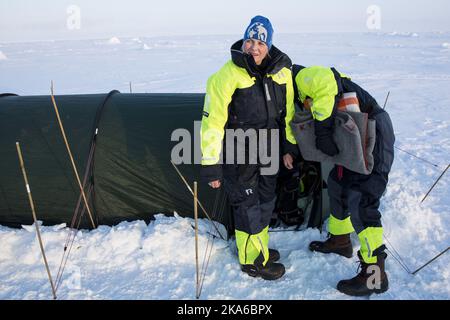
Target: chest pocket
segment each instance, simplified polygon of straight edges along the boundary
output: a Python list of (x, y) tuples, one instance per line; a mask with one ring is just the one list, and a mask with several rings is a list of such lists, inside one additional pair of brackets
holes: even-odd
[(253, 85), (252, 87), (241, 89), (235, 89), (229, 109), (229, 123), (242, 125), (247, 124), (258, 124), (267, 120), (267, 113), (264, 94), (261, 86)]
[(283, 84), (273, 83), (272, 87), (273, 89), (273, 98), (272, 105), (271, 107), (275, 110), (276, 120), (280, 120), (278, 119), (286, 114), (286, 84)]

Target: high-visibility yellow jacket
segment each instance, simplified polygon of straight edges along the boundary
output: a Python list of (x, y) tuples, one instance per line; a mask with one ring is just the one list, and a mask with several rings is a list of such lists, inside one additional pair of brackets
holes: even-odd
[[(202, 119), (201, 132), (202, 165), (207, 166), (217, 165), (220, 160), (220, 156), (223, 146), (224, 130), (228, 128), (233, 129), (280, 129), (282, 151), (296, 143), (289, 124), (295, 114), (293, 82), (291, 70), (291, 60), (273, 45), (269, 51), (270, 58), (262, 72), (254, 63), (252, 57), (244, 54), (241, 49), (244, 41), (240, 40), (233, 45), (231, 49), (232, 58), (217, 72), (208, 79)], [(221, 178), (218, 173), (216, 178)]]
[(346, 75), (337, 71), (333, 68), (318, 66), (305, 67), (298, 65), (293, 65), (293, 72), (295, 96), (295, 100), (301, 104), (309, 97), (312, 101), (311, 109), (315, 122), (316, 135), (325, 134), (331, 134), (333, 122), (333, 116), (337, 109), (337, 105), (342, 93), (349, 92), (356, 92), (360, 107), (362, 112), (368, 113), (370, 118), (372, 111), (379, 105), (376, 101), (370, 94), (355, 83)]

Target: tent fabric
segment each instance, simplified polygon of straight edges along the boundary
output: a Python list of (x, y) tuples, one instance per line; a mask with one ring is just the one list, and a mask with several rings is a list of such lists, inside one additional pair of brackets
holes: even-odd
[[(92, 173), (93, 190), (91, 204), (97, 224), (112, 225), (124, 220), (142, 219), (149, 221), (155, 213), (172, 214), (176, 212), (182, 216), (193, 216), (193, 198), (170, 163), (171, 148), (179, 142), (170, 141), (172, 130), (183, 127), (193, 133), (193, 120), (200, 120), (204, 94), (123, 94), (116, 92), (107, 99), (107, 94), (54, 96), (79, 174), (83, 179), (94, 130), (98, 126)], [(0, 224), (15, 227), (33, 222), (15, 147), (15, 141), (20, 142), (38, 218), (48, 225), (71, 221), (80, 192), (56, 118), (50, 96), (8, 96), (0, 97)], [(199, 181), (199, 198), (211, 216), (217, 192)], [(199, 165), (182, 165), (178, 167), (190, 184), (199, 177)], [(227, 226), (228, 214), (222, 214), (214, 219)], [(80, 227), (91, 227), (86, 213)], [(200, 209), (200, 217), (205, 217)], [(98, 113), (102, 105), (104, 110)]]
[[(201, 121), (204, 94), (183, 93), (175, 94), (123, 94), (113, 90), (108, 94), (59, 95), (55, 98), (81, 181), (87, 173), (88, 181), (85, 190), (97, 225), (114, 225), (122, 221), (142, 219), (147, 222), (159, 213), (171, 215), (175, 212), (184, 217), (193, 217), (193, 197), (171, 164), (171, 150), (180, 141), (171, 141), (172, 132), (182, 127), (194, 135), (194, 121)], [(33, 223), (32, 217), (15, 146), (16, 141), (20, 142), (38, 219), (46, 225), (65, 223), (70, 224), (80, 196), (80, 192), (61, 133), (50, 96), (16, 96), (8, 94), (0, 97), (0, 224), (12, 227)], [(213, 212), (223, 201), (225, 197), (222, 191), (213, 190), (200, 180), (200, 165), (180, 164), (178, 168), (191, 186), (198, 180), (199, 199), (213, 220), (223, 223), (230, 234), (233, 230), (230, 206), (226, 203), (223, 212)], [(86, 212), (79, 228), (91, 228), (90, 221)], [(321, 225), (322, 217), (311, 217), (310, 221), (320, 221), (310, 226), (316, 227)], [(93, 150), (93, 158), (89, 166), (87, 159)], [(191, 154), (194, 155), (194, 144), (191, 139)], [(199, 217), (205, 218), (204, 213), (199, 209)]]

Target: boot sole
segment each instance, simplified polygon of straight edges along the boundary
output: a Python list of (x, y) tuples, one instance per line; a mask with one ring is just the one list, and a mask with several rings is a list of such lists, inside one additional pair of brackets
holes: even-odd
[(365, 296), (369, 296), (373, 294), (373, 293), (378, 294), (384, 293), (384, 292), (388, 291), (389, 288), (388, 283), (387, 283), (379, 289), (367, 290), (369, 291), (362, 292), (348, 291), (344, 289), (344, 290), (337, 288), (338, 291), (349, 296), (361, 297)]
[(282, 277), (283, 277), (284, 273), (285, 275), (285, 270), (283, 270), (283, 273), (277, 277), (268, 277), (264, 275), (261, 275), (262, 279), (270, 281), (276, 280)]
[(352, 258), (353, 256), (353, 249), (350, 249), (352, 250), (348, 252), (330, 251), (324, 251), (317, 249), (316, 249), (309, 247), (310, 251), (315, 252), (317, 252), (327, 254), (333, 253), (347, 258)]
[(265, 280), (271, 281), (276, 280), (280, 278), (285, 274), (285, 270), (283, 270), (282, 274), (276, 277), (271, 277), (264, 274), (261, 274), (257, 272), (252, 272), (251, 270), (247, 271), (246, 270), (242, 270), (242, 272), (243, 272), (249, 275), (249, 276), (257, 278), (260, 277)]
[(376, 289), (375, 288), (374, 293), (379, 294), (383, 293), (387, 291), (388, 291), (389, 287), (388, 283), (386, 283), (384, 287), (383, 284), (380, 289)]

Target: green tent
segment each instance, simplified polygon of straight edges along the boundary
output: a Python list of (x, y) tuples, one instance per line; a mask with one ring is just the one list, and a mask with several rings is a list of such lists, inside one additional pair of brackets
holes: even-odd
[[(123, 94), (113, 90), (108, 94), (72, 95), (54, 96), (81, 180), (85, 182), (85, 187), (96, 224), (113, 225), (125, 220), (143, 219), (148, 222), (157, 213), (172, 214), (176, 212), (181, 216), (193, 216), (193, 197), (170, 162), (172, 148), (180, 141), (171, 141), (171, 135), (174, 129), (185, 128), (193, 134), (195, 121), (201, 119), (204, 94)], [(32, 223), (32, 217), (15, 146), (16, 140), (20, 143), (38, 218), (48, 225), (63, 223), (70, 224), (75, 211), (81, 212), (80, 192), (60, 130), (50, 96), (18, 96), (10, 94), (1, 94), (0, 102), (0, 224), (13, 227)], [(232, 224), (229, 205), (223, 212), (217, 213), (212, 212), (220, 197), (224, 197), (200, 181), (198, 165), (181, 164), (177, 166), (191, 186), (194, 181), (199, 181), (199, 199), (213, 219), (223, 224), (230, 232)], [(324, 210), (320, 204), (320, 216), (311, 216), (309, 226), (317, 227), (322, 224)], [(79, 227), (90, 228), (90, 221), (85, 213)], [(205, 217), (200, 210), (200, 217)]]

